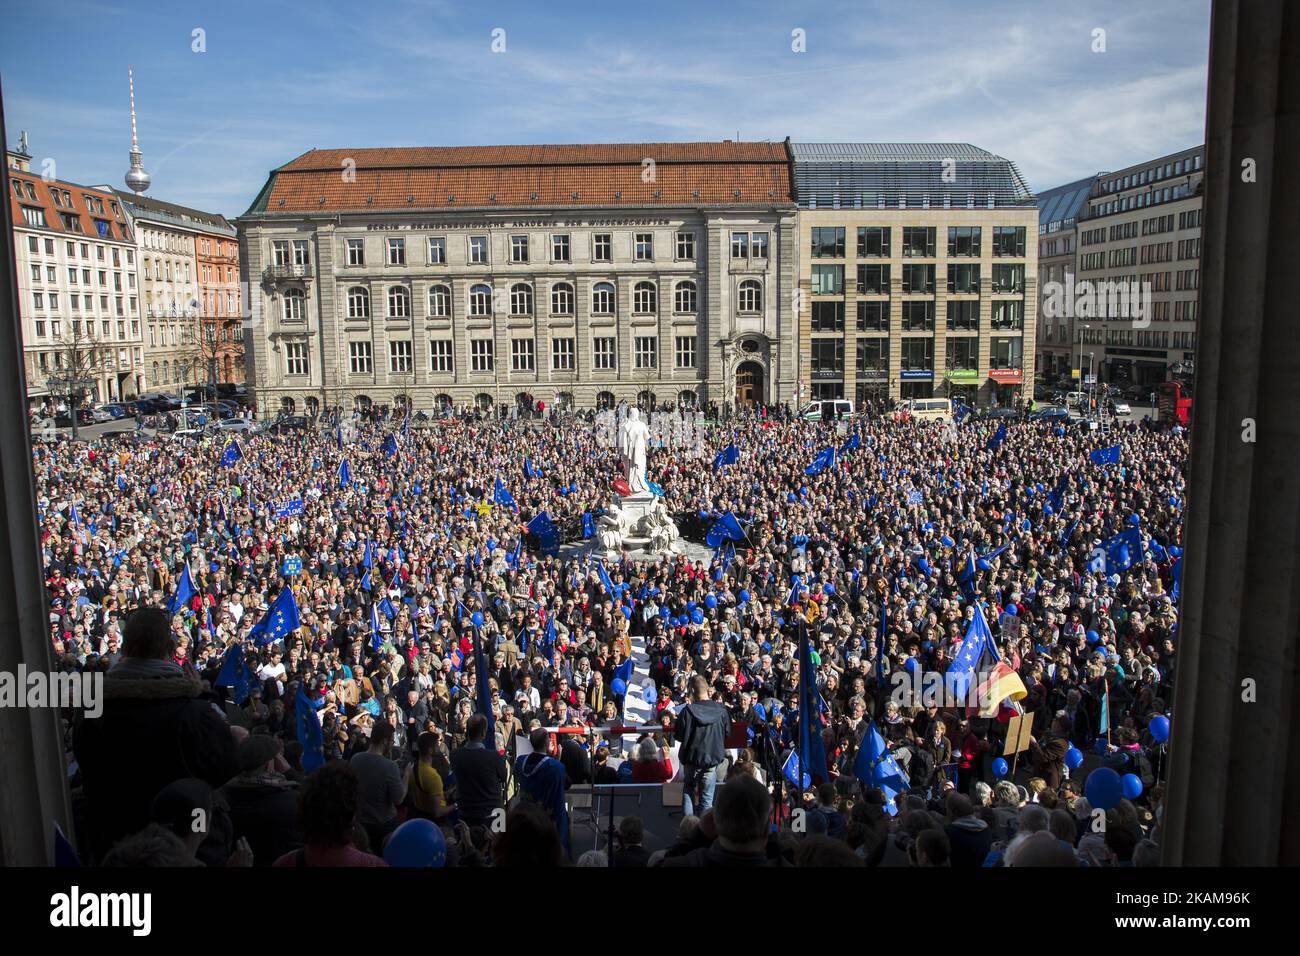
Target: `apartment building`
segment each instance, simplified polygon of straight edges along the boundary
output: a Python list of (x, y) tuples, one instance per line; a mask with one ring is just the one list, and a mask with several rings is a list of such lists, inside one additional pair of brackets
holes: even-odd
[(1077, 221), (1093, 189), (1095, 177), (1090, 177), (1038, 193), (1036, 198), (1039, 209), (1038, 243), (1039, 255), (1039, 294), (1036, 375), (1050, 381), (1066, 378), (1077, 365), (1071, 363), (1077, 356), (1073, 326), (1073, 310), (1061, 310), (1063, 314), (1057, 314), (1052, 297), (1069, 287), (1077, 267)]

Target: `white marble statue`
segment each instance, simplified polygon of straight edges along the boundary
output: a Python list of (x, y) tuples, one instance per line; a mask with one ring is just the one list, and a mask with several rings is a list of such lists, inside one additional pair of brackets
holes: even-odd
[(647, 530), (647, 535), (650, 539), (650, 550), (657, 553), (663, 553), (672, 550), (672, 546), (679, 536), (678, 529), (662, 499), (657, 499), (643, 520)]
[(629, 487), (631, 495), (635, 496), (650, 493), (646, 482), (646, 444), (649, 432), (647, 425), (641, 420), (638, 409), (632, 407), (618, 429), (617, 441), (624, 477)]
[(606, 512), (598, 518), (597, 536), (601, 549), (606, 553), (616, 553), (622, 550), (624, 537), (630, 533), (631, 525), (628, 514), (616, 505), (612, 505)]

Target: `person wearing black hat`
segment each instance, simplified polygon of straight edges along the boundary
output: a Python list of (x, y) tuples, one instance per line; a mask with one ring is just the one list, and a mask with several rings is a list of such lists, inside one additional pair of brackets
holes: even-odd
[(275, 859), (300, 845), (297, 822), (298, 785), (283, 776), (289, 765), (281, 755), (282, 744), (268, 734), (254, 733), (241, 743), (238, 754), (240, 773), (219, 790), (228, 804), (236, 836), (245, 838), (252, 850), (255, 866), (269, 866)]

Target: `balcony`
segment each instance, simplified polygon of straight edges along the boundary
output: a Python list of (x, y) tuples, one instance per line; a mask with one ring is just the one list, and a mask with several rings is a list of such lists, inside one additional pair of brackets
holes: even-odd
[(272, 265), (267, 267), (262, 275), (266, 281), (281, 281), (305, 279), (312, 277), (312, 269), (310, 264), (288, 264), (286, 265)]

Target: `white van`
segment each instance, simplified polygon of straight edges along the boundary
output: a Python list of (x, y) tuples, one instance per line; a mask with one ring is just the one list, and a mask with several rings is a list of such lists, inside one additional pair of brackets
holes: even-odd
[(815, 400), (806, 405), (799, 413), (802, 419), (810, 421), (821, 421), (826, 406), (831, 406), (831, 412), (835, 419), (846, 419), (853, 415), (853, 405), (851, 401), (844, 399), (826, 399), (824, 400)]
[(952, 420), (952, 401), (948, 398), (919, 398), (909, 400), (906, 407), (909, 417), (924, 421), (931, 421), (948, 422)]

